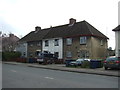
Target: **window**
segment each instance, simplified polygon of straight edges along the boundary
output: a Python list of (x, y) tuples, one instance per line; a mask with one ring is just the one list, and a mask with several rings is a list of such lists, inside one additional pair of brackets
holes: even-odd
[(120, 57), (120, 48), (118, 51), (118, 57)]
[(27, 53), (23, 52), (23, 56), (27, 55), (25, 54)]
[(72, 38), (67, 38), (66, 40), (66, 44), (69, 45), (73, 44), (72, 43)]
[(28, 43), (29, 46), (33, 46), (33, 43), (31, 42)]
[(87, 42), (87, 38), (85, 37), (80, 37), (80, 44), (86, 44)]
[(101, 40), (101, 46), (103, 46), (103, 40)]
[(68, 51), (66, 53), (66, 57), (72, 57), (72, 52)]
[(30, 46), (33, 46), (33, 44), (30, 44)]
[(41, 42), (37, 42), (37, 46), (41, 46)]
[(54, 44), (55, 46), (59, 46), (59, 39), (55, 39)]
[(80, 50), (80, 53), (79, 54), (80, 58), (89, 58), (89, 51), (85, 50)]
[(49, 41), (47, 40), (45, 40), (45, 46), (49, 46)]
[(59, 52), (54, 52), (55, 57), (58, 58), (59, 56)]

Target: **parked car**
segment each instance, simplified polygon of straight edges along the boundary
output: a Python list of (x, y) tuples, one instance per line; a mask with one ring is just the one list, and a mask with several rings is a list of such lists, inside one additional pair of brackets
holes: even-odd
[(49, 52), (48, 53), (46, 52), (43, 53), (41, 52), (40, 51), (37, 57), (37, 61), (40, 65), (42, 63), (46, 64), (50, 64), (54, 63), (54, 60), (57, 60), (57, 56), (56, 58), (55, 55)]
[(66, 64), (66, 67), (72, 66), (69, 64), (74, 61), (75, 61), (77, 60), (70, 59), (66, 59), (64, 63)]
[(75, 61), (70, 62), (70, 65), (73, 66), (81, 66), (82, 62), (85, 61), (90, 61), (90, 59), (78, 59)]
[(106, 71), (108, 68), (114, 69), (117, 68), (115, 69), (120, 69), (120, 57), (112, 56), (110, 57), (108, 57), (104, 62), (104, 67)]

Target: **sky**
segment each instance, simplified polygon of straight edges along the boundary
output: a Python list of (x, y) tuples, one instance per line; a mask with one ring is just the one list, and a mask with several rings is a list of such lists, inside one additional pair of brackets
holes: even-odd
[(112, 47), (112, 49), (115, 49), (115, 33), (111, 30), (118, 26), (118, 4), (119, 0), (0, 0), (0, 31), (2, 31), (4, 33), (12, 33), (16, 35), (21, 38), (22, 37), (23, 37), (30, 32), (35, 30), (35, 26), (40, 26), (42, 29), (56, 26), (67, 24), (69, 23), (69, 19), (71, 18), (75, 18), (77, 22), (79, 22), (85, 20), (92, 25), (101, 32), (109, 38), (108, 43), (108, 47)]

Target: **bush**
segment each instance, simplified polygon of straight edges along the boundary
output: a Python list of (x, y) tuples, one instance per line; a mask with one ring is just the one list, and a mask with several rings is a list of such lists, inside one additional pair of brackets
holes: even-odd
[(88, 61), (83, 61), (81, 65), (81, 68), (90, 68), (90, 62)]
[(19, 52), (3, 52), (2, 55), (2, 60), (6, 61), (10, 61), (11, 59), (15, 59), (20, 57), (21, 55), (21, 53)]

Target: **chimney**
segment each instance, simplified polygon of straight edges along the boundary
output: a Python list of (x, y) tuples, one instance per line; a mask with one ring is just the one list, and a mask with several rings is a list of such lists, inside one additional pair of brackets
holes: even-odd
[(69, 21), (69, 25), (74, 25), (72, 24), (76, 23), (76, 19), (72, 18), (70, 18)]
[(35, 31), (37, 31), (41, 30), (41, 27), (37, 26), (35, 27)]
[(11, 33), (10, 32), (9, 37), (13, 37), (15, 35)]

